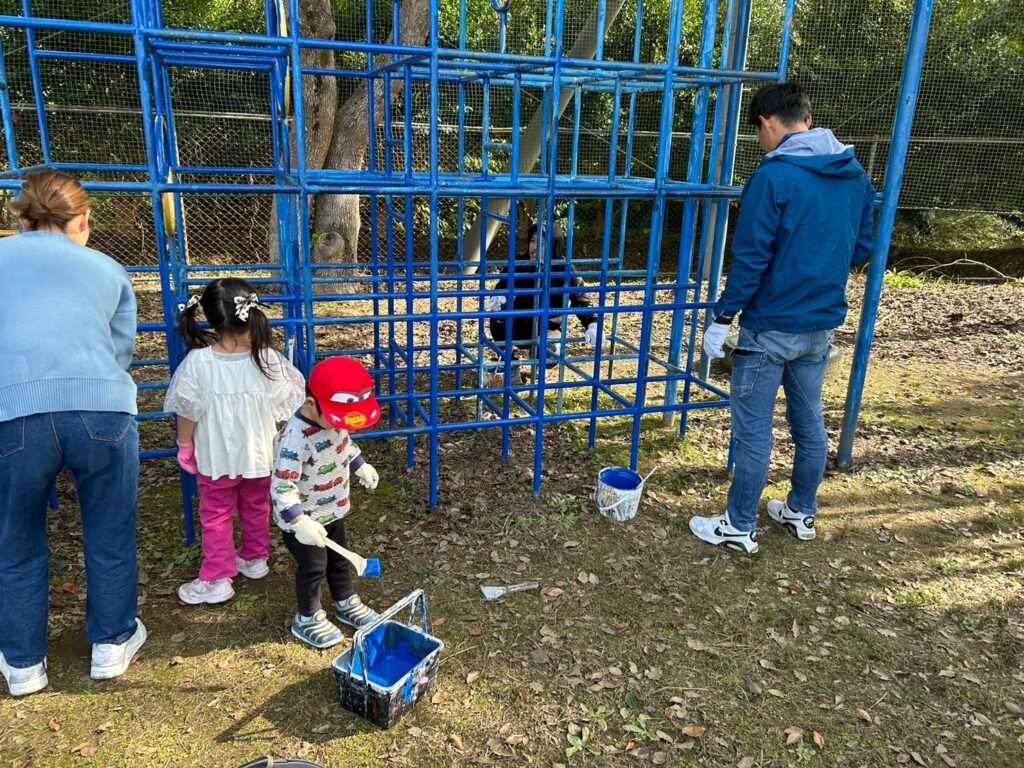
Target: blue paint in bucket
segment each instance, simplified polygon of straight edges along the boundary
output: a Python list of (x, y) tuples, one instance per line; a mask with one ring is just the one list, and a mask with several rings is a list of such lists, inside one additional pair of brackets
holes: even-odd
[(625, 491), (634, 490), (638, 488), (644, 480), (636, 471), (621, 467), (604, 468), (599, 474), (599, 481), (612, 488)]
[(646, 479), (633, 470), (623, 467), (606, 467), (599, 472), (595, 496), (595, 501), (599, 512), (604, 516), (619, 522), (626, 522), (636, 516)]

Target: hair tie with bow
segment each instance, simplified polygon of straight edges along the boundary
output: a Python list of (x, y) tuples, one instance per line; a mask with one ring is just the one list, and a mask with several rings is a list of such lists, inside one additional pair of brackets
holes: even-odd
[(195, 295), (191, 295), (186, 302), (178, 303), (177, 307), (180, 313), (183, 313), (200, 304), (200, 300), (199, 297)]
[(251, 309), (264, 306), (255, 291), (245, 296), (239, 296), (234, 298), (235, 310), (235, 316), (243, 322), (247, 322)]

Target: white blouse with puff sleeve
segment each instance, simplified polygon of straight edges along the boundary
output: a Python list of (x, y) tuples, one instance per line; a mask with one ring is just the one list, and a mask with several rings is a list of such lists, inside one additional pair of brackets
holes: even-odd
[(305, 398), (305, 382), (300, 372), (275, 350), (264, 351), (264, 358), (269, 377), (257, 367), (250, 352), (219, 353), (207, 347), (191, 350), (176, 370), (165, 398), (165, 410), (197, 422), (194, 438), (195, 454), (200, 474), (215, 479), (226, 476), (230, 478), (256, 478), (270, 476), (274, 465), (272, 442), (277, 430), (276, 423), (287, 420), (302, 404)]

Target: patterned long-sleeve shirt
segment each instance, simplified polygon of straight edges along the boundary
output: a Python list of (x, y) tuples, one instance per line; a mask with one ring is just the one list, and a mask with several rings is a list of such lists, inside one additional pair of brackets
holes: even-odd
[(300, 413), (295, 413), (274, 439), (275, 465), (271, 487), (275, 523), (286, 531), (291, 529), (290, 523), (304, 513), (323, 524), (343, 518), (349, 514), (350, 471), (355, 472), (366, 462), (346, 430), (325, 428), (306, 418)]

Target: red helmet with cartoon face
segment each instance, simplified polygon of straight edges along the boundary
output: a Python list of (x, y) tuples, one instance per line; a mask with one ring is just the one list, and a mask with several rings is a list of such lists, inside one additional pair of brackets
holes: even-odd
[(380, 420), (381, 410), (374, 396), (374, 385), (372, 377), (361, 363), (352, 358), (339, 356), (326, 359), (315, 366), (309, 380), (309, 388), (317, 402), (325, 419), (337, 428), (352, 431), (370, 428)]

